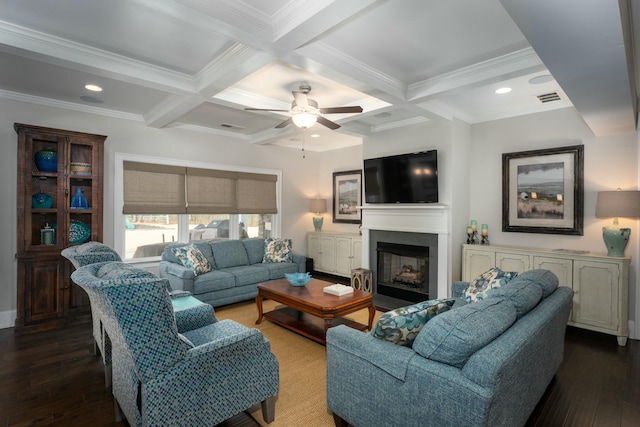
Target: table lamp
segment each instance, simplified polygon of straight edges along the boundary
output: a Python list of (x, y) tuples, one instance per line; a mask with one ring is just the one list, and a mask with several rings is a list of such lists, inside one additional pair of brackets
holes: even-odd
[(314, 228), (316, 232), (322, 231), (321, 230), (323, 222), (323, 218), (321, 214), (326, 212), (327, 208), (326, 199), (310, 199), (310, 204), (309, 211), (317, 214), (313, 219)]
[(633, 218), (640, 218), (640, 191), (622, 191), (619, 189), (616, 191), (604, 191), (598, 192), (595, 216), (599, 218), (613, 218), (613, 225), (603, 227), (603, 238), (608, 251), (607, 256), (613, 256), (620, 257), (624, 256), (624, 252), (631, 232), (630, 228), (619, 228), (618, 221), (618, 217)]

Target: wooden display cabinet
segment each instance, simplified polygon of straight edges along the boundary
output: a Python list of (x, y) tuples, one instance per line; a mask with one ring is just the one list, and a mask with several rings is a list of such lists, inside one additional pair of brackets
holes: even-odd
[[(89, 313), (89, 304), (85, 292), (72, 283), (69, 277), (74, 267), (59, 254), (63, 248), (91, 240), (102, 241), (103, 215), (103, 164), (105, 136), (20, 124), (16, 123), (14, 127), (18, 135), (17, 220), (17, 254), (18, 268), (16, 333), (29, 332), (58, 327), (69, 321), (78, 321)], [(72, 201), (79, 188), (86, 201), (86, 205), (72, 206)], [(50, 155), (45, 167), (36, 161), (37, 153)], [(39, 200), (33, 201), (32, 196), (45, 194)], [(50, 152), (55, 152), (57, 158), (52, 160)], [(45, 203), (41, 203), (43, 197), (47, 199)]]

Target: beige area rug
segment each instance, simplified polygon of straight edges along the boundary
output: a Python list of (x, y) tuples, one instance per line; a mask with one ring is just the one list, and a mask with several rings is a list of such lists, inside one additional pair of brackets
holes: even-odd
[[(324, 346), (264, 319), (259, 326), (255, 324), (258, 314), (255, 302), (248, 301), (214, 309), (219, 319), (232, 319), (248, 327), (258, 328), (271, 343), (271, 349), (279, 361), (280, 375), (279, 394), (276, 403), (274, 423), (266, 424), (263, 420), (259, 404), (250, 410), (251, 415), (261, 426), (278, 427), (334, 427), (333, 418), (326, 405), (326, 355)], [(346, 316), (361, 323), (367, 324), (368, 310), (363, 310)], [(266, 299), (263, 303), (264, 313), (282, 305)], [(381, 313), (377, 311), (376, 320)]]

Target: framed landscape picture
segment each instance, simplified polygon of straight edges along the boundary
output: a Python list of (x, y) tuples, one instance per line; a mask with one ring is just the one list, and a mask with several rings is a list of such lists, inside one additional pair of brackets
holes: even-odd
[(333, 172), (333, 223), (352, 223), (357, 224), (361, 223), (361, 210), (357, 208), (362, 204), (362, 170), (351, 170), (353, 171), (337, 172)]
[(503, 153), (503, 207), (502, 230), (508, 232), (520, 232), (577, 235), (583, 235), (583, 179), (584, 145), (510, 153)]

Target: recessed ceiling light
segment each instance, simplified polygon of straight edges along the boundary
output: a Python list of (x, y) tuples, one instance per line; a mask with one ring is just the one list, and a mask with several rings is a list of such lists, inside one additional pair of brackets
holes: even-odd
[(103, 90), (102, 87), (92, 84), (86, 84), (84, 87), (88, 90), (96, 92), (100, 92)]
[(513, 90), (509, 87), (503, 87), (496, 90), (495, 91), (496, 94), (505, 94), (510, 92)]
[(541, 75), (531, 78), (528, 82), (531, 84), (541, 84), (550, 82), (554, 80), (554, 79), (551, 75), (547, 74), (543, 75)]
[(318, 134), (311, 134), (310, 136), (313, 138), (318, 138), (321, 136)]

